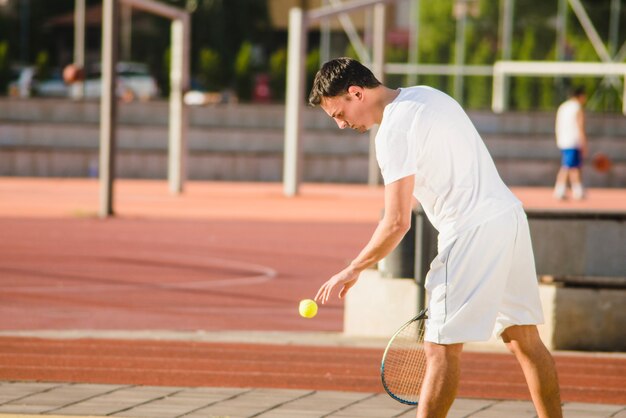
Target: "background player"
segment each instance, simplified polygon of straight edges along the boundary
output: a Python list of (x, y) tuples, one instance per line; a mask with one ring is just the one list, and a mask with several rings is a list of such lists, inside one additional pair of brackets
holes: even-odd
[(571, 97), (560, 105), (557, 111), (555, 128), (557, 145), (561, 152), (561, 167), (557, 175), (554, 193), (555, 198), (563, 200), (566, 196), (567, 184), (568, 178), (571, 185), (573, 198), (579, 200), (584, 198), (584, 191), (582, 180), (581, 170), (583, 159), (587, 154), (587, 139), (585, 131), (585, 126), (584, 105), (586, 102), (586, 95), (583, 88), (578, 88), (572, 91)]

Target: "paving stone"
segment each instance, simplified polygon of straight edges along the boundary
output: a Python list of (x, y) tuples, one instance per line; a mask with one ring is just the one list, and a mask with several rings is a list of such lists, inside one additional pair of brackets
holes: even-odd
[(29, 411), (39, 413), (50, 412), (68, 405), (89, 399), (89, 398), (115, 390), (124, 386), (116, 385), (78, 384), (67, 384), (57, 386), (45, 391), (32, 394), (18, 401), (12, 401), (0, 407), (0, 411), (8, 409), (2, 409), (12, 405), (25, 404), (34, 407)]
[(218, 416), (223, 415), (232, 418), (241, 416), (246, 418), (257, 413), (275, 408), (286, 402), (289, 402), (314, 392), (309, 390), (269, 389), (256, 389), (245, 393), (233, 399), (223, 401), (197, 411), (185, 417), (188, 418), (197, 418), (211, 416)]
[(451, 411), (459, 411), (468, 413), (472, 412), (476, 412), (486, 408), (491, 407), (500, 401), (487, 400), (475, 399), (460, 399), (456, 398), (452, 405)]
[(73, 415), (87, 414), (96, 415), (111, 415), (128, 409), (143, 403), (151, 401), (168, 395), (177, 390), (176, 388), (162, 387), (139, 386), (135, 387), (124, 387), (116, 391), (112, 392), (72, 405), (56, 410), (55, 414), (64, 415), (62, 414)]
[(354, 393), (323, 391), (319, 391), (285, 404), (275, 409), (258, 416), (264, 418), (268, 418), (277, 414), (283, 414), (287, 411), (291, 413), (291, 417), (298, 416), (298, 411), (319, 417), (340, 409), (355, 402), (357, 402), (371, 396), (371, 394), (365, 393)]
[[(69, 415), (79, 415), (83, 418), (108, 415), (122, 418), (173, 418), (183, 416), (187, 418), (320, 418), (324, 417), (341, 418), (415, 418), (416, 408), (396, 402), (385, 394), (279, 389), (153, 387), (145, 386), (38, 383), (28, 382), (0, 382), (0, 405), (0, 418), (14, 418), (17, 413), (20, 418), (36, 418), (43, 415), (50, 418), (65, 418)], [(532, 403), (528, 401), (507, 401), (472, 399), (456, 399), (447, 418), (530, 418), (536, 416)], [(626, 406), (570, 402), (563, 405), (566, 418), (626, 418)]]
[(624, 408), (615, 414), (610, 417), (612, 418), (626, 418), (626, 407), (624, 407)]
[(410, 405), (404, 405), (392, 399), (388, 396), (383, 394), (377, 394), (377, 395), (363, 400), (342, 410), (332, 414), (330, 417), (364, 417), (390, 417), (402, 414), (411, 409)]
[(0, 413), (26, 414), (39, 414), (41, 411), (41, 407), (37, 405), (31, 405), (29, 404), (16, 402), (16, 403), (9, 404), (0, 406)]
[(0, 392), (0, 404), (1, 404), (30, 395), (48, 390), (55, 387), (62, 386), (62, 384), (54, 383), (23, 382), (7, 382), (2, 385)]
[(585, 403), (569, 402), (564, 404), (563, 409), (564, 411), (573, 412), (600, 412), (608, 414), (612, 414), (624, 409), (624, 405), (599, 404)]
[(504, 418), (502, 417), (511, 418), (533, 418), (537, 416), (534, 410), (532, 411), (517, 410), (509, 411), (503, 409), (497, 410), (492, 410), (488, 409), (465, 415), (469, 418)]
[(130, 409), (116, 414), (119, 417), (131, 417), (160, 418), (169, 418), (179, 416), (190, 413), (200, 409), (205, 408), (209, 405), (231, 398), (249, 391), (249, 389), (208, 390), (183, 390), (161, 399), (156, 400)]
[(597, 412), (587, 411), (569, 411), (565, 412), (564, 410), (564, 416), (567, 418), (599, 418), (614, 417), (614, 415), (609, 415), (605, 412), (595, 411)]
[(495, 411), (515, 411), (530, 412), (535, 413), (535, 408), (532, 402), (524, 401), (502, 401), (498, 402), (495, 402), (484, 410)]

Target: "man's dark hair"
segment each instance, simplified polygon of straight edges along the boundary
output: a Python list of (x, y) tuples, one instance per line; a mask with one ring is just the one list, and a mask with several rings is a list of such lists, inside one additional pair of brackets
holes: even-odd
[(580, 87), (576, 87), (571, 90), (571, 97), (579, 98), (580, 97), (586, 94), (585, 88), (581, 86)]
[(356, 86), (364, 88), (374, 88), (382, 84), (380, 83), (369, 69), (356, 60), (350, 58), (343, 57), (326, 62), (317, 73), (315, 77), (308, 101), (311, 106), (315, 106), (319, 105), (324, 97), (335, 97), (347, 93), (350, 86)]

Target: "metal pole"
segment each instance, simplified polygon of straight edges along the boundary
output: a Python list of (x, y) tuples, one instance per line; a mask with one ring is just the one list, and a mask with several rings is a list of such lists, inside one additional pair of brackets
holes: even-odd
[[(373, 45), (372, 52), (373, 59), (372, 72), (381, 83), (384, 83), (384, 74), (385, 32), (386, 7), (384, 3), (374, 5)], [(369, 150), (368, 173), (368, 185), (375, 186), (380, 184), (380, 173), (376, 158), (375, 147), (375, 140), (378, 129), (375, 125), (369, 132)]]
[[(320, 60), (322, 64), (330, 60), (331, 40), (331, 26), (329, 18), (323, 18), (320, 23)], [(328, 0), (324, 0), (322, 3), (323, 6), (327, 5)]]
[(20, 60), (22, 64), (27, 64), (30, 60), (30, 50), (29, 46), (30, 42), (29, 36), (30, 28), (30, 0), (22, 0), (20, 6)]
[(301, 8), (291, 8), (289, 16), (289, 27), (288, 50), (285, 130), (283, 188), (285, 196), (293, 196), (298, 195), (302, 169), (302, 151), (301, 147), (302, 125), (305, 78), (305, 69), (304, 62), (306, 47), (306, 27), (305, 14)]
[(189, 85), (189, 60), (190, 54), (189, 50), (190, 36), (189, 19), (187, 15), (172, 21), (171, 30), (172, 47), (170, 81), (169, 114), (168, 180), (170, 193), (179, 195), (183, 190), (183, 184), (186, 178), (187, 136), (188, 115), (183, 100), (183, 96)]
[[(420, 0), (410, 0), (410, 19), (409, 50), (409, 64), (417, 64), (419, 61), (419, 18)], [(407, 78), (407, 85), (417, 85), (417, 73), (410, 73)]]
[(609, 28), (609, 53), (613, 58), (615, 55), (617, 50), (619, 39), (619, 23), (621, 4), (621, 0), (612, 0), (611, 5), (611, 10)]
[[(337, 16), (341, 25), (356, 53), (360, 61), (364, 63), (368, 63), (371, 61), (368, 50), (362, 41), (349, 15), (345, 13), (339, 13)], [(341, 7), (342, 3), (338, 0), (330, 0), (331, 7)]]
[(502, 60), (510, 60), (512, 55), (512, 40), (513, 28), (514, 6), (514, 0), (501, 0), (501, 34)]
[[(566, 36), (567, 14), (567, 0), (559, 0), (558, 6), (557, 23), (556, 27), (557, 29), (556, 61), (562, 61), (565, 59), (566, 45)], [(504, 58), (508, 60), (510, 58)]]
[(131, 59), (132, 41), (132, 6), (123, 3), (120, 11), (121, 15), (121, 32), (122, 36), (121, 41), (121, 59), (127, 61)]
[[(557, 23), (556, 27), (557, 31), (556, 60), (557, 61), (564, 61), (566, 58), (566, 44), (567, 22), (567, 0), (559, 0), (558, 6)], [(559, 92), (560, 100), (566, 95), (564, 89), (564, 79), (561, 77), (555, 77), (555, 83)]]
[(568, 0), (587, 36), (599, 57), (605, 62), (612, 62), (611, 58), (601, 38), (598, 34), (583, 5), (579, 0)]
[[(84, 45), (85, 41), (85, 0), (75, 0), (74, 27), (74, 39), (73, 64), (84, 70), (85, 64), (85, 49)], [(80, 80), (72, 85), (71, 92), (72, 98), (78, 100), (84, 97), (84, 82)]]
[[(456, 0), (455, 9), (457, 9), (456, 18), (457, 22), (456, 29), (455, 56), (455, 63), (458, 69), (465, 63), (465, 50), (466, 28), (468, 8), (468, 4), (466, 0)], [(457, 71), (454, 77), (454, 95), (457, 101), (462, 104), (463, 100), (463, 90), (464, 78), (461, 71)]]
[(189, 13), (181, 9), (171, 6), (158, 1), (152, 0), (121, 0), (123, 4), (130, 6), (137, 9), (141, 10), (171, 19), (180, 19), (184, 18), (184, 16), (189, 14)]
[(103, 218), (114, 214), (113, 193), (114, 171), (115, 167), (114, 160), (116, 144), (116, 134), (115, 130), (116, 122), (116, 69), (118, 46), (118, 34), (119, 4), (118, 0), (103, 0), (102, 41), (102, 89), (100, 105), (100, 163), (99, 167), (100, 199), (99, 216)]
[(386, 7), (384, 3), (379, 3), (374, 6), (373, 42), (372, 47), (372, 54), (373, 62), (372, 71), (379, 81), (384, 82), (385, 43)]
[[(501, 59), (507, 61), (511, 59), (512, 53), (513, 18), (514, 16), (514, 0), (501, 0), (501, 15), (500, 19), (501, 23), (500, 33), (502, 53)], [(507, 109), (508, 103), (508, 94), (510, 82), (509, 78), (503, 74), (497, 74), (501, 79), (496, 80), (495, 70), (494, 72), (494, 79), (493, 81), (494, 89), (497, 87), (500, 91), (499, 102), (497, 106), (497, 112), (499, 113)], [(494, 97), (496, 97), (494, 90)]]
[(501, 113), (506, 110), (506, 106), (507, 102), (506, 100), (505, 85), (505, 77), (503, 71), (500, 70), (501, 64), (500, 62), (496, 62), (493, 68), (492, 109), (494, 113)]

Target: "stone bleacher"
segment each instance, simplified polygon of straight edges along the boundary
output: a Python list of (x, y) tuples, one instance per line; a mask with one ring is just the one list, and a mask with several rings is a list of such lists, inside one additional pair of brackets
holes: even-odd
[[(0, 103), (0, 175), (11, 176), (84, 177), (96, 174), (99, 137), (99, 102), (46, 99), (15, 99), (1, 98)], [(278, 181), (282, 180), (284, 105), (219, 105), (190, 108), (188, 178), (198, 180)], [(554, 113), (510, 113), (499, 115), (484, 111), (469, 113), (493, 156), (504, 180), (510, 185), (546, 186), (553, 184), (559, 165), (559, 155), (554, 142)], [(369, 136), (349, 131), (341, 131), (321, 110), (306, 108), (304, 122), (304, 180), (311, 182), (334, 182), (363, 183), (367, 181)], [(165, 178), (167, 167), (167, 142), (168, 103), (164, 101), (143, 103), (119, 104), (117, 176), (127, 178)], [(600, 174), (589, 168), (585, 173), (585, 184), (594, 187), (626, 187), (626, 118), (619, 114), (588, 114), (588, 128), (592, 155), (601, 150), (613, 159), (613, 168), (608, 174)]]

